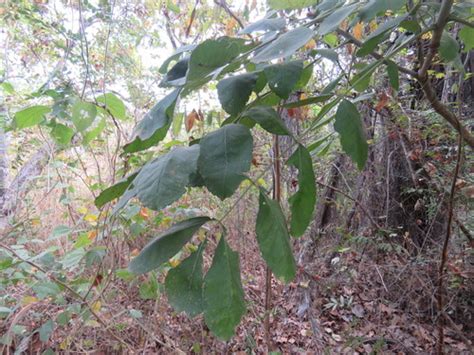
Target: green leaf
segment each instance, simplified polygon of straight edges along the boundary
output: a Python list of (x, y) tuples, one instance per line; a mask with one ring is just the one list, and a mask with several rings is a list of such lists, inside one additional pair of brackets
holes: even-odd
[(286, 26), (286, 20), (280, 17), (278, 18), (265, 18), (257, 21), (249, 25), (240, 31), (239, 32), (240, 35), (253, 33), (259, 31), (278, 31), (282, 29)]
[(202, 225), (211, 220), (209, 217), (201, 216), (203, 217), (196, 217), (177, 223), (150, 242), (144, 247), (138, 256), (131, 260), (128, 269), (135, 274), (142, 274), (157, 268), (162, 264), (167, 261), (179, 252), (182, 247), (191, 239), (193, 235)]
[(159, 73), (163, 74), (167, 74), (169, 65), (172, 61), (176, 61), (181, 57), (182, 53), (191, 51), (197, 46), (193, 44), (188, 44), (190, 45), (185, 45), (180, 47), (169, 57), (163, 62), (159, 69)]
[(55, 283), (50, 281), (41, 281), (36, 283), (31, 287), (34, 292), (39, 299), (45, 299), (45, 298), (50, 296), (52, 297), (56, 296), (61, 292), (61, 288)]
[(335, 130), (339, 133), (341, 145), (344, 150), (358, 166), (359, 170), (363, 170), (368, 154), (368, 146), (360, 115), (355, 105), (347, 100), (342, 100), (336, 113), (336, 120), (334, 126)]
[(313, 73), (313, 69), (314, 65), (312, 63), (304, 68), (300, 76), (300, 77), (295, 85), (294, 89), (301, 89), (305, 88), (311, 78)]
[(192, 52), (190, 57), (188, 73), (187, 74), (187, 82), (198, 81), (198, 82), (207, 81), (205, 80), (207, 76), (217, 69), (229, 63), (245, 50), (245, 41), (242, 39), (226, 37), (225, 36), (217, 39), (208, 39), (197, 46)]
[(146, 300), (152, 299), (156, 299), (158, 298), (160, 294), (159, 289), (159, 285), (155, 274), (151, 273), (147, 282), (141, 284), (139, 288), (139, 294), (141, 299)]
[(124, 152), (131, 153), (147, 149), (162, 140), (166, 135), (171, 123), (175, 106), (181, 89), (176, 89), (171, 93), (169, 94), (157, 103), (144, 117), (138, 124), (135, 129), (132, 142), (124, 146)]
[(15, 90), (12, 84), (8, 82), (5, 81), (1, 83), (0, 86), (7, 94), (12, 94), (16, 91)]
[(399, 89), (399, 74), (397, 65), (393, 62), (388, 60), (387, 65), (387, 72), (389, 79), (390, 84), (392, 88), (396, 91), (400, 90)]
[(444, 31), (441, 37), (439, 49), (439, 53), (442, 59), (443, 59), (447, 62), (450, 62), (454, 60), (458, 57), (459, 53), (459, 43), (446, 31)]
[(377, 61), (367, 65), (366, 65), (354, 75), (351, 81), (351, 85), (356, 91), (361, 92), (366, 90), (370, 84), (371, 77), (376, 68), (382, 63), (381, 61)]
[(97, 106), (94, 104), (80, 100), (77, 100), (72, 109), (72, 121), (78, 131), (81, 132), (85, 131), (94, 121), (96, 117), (97, 113)]
[(224, 237), (222, 236), (215, 252), (212, 264), (204, 280), (203, 298), (204, 304), (204, 314), (205, 322), (208, 327), (215, 335), (224, 340), (230, 339), (234, 333), (235, 328), (239, 323), (246, 310), (244, 297), (244, 293), (241, 282), (240, 273), (239, 258), (238, 253), (232, 250), (226, 242)]
[(406, 4), (406, 0), (371, 0), (368, 4), (363, 7), (359, 12), (359, 18), (363, 21), (368, 22), (374, 18), (378, 14), (384, 14), (388, 10), (396, 11)]
[(228, 124), (221, 128), (204, 136), (200, 142), (201, 150), (198, 162), (199, 171), (207, 188), (215, 195), (223, 199), (231, 196), (240, 184), (244, 177), (243, 173), (249, 170), (251, 166), (253, 142), (252, 136), (248, 128), (240, 124)]
[(220, 102), (224, 110), (231, 115), (237, 115), (245, 106), (256, 84), (258, 76), (258, 73), (246, 73), (248, 74), (243, 74), (226, 78), (222, 80), (217, 84), (218, 96)]
[(314, 5), (318, 3), (318, 0), (267, 0), (267, 3), (270, 8), (276, 10), (283, 10), (296, 9), (308, 7)]
[(39, 329), (39, 337), (40, 341), (44, 343), (48, 342), (48, 341), (54, 330), (54, 322), (50, 319), (42, 325)]
[(280, 135), (291, 135), (285, 124), (276, 111), (272, 107), (266, 106), (257, 106), (249, 109), (242, 113), (241, 117), (247, 117), (251, 119), (260, 125), (264, 129), (270, 133)]
[(276, 277), (287, 283), (294, 279), (296, 272), (296, 265), (290, 243), (290, 239), (284, 215), (278, 202), (270, 199), (262, 189), (260, 190), (259, 207), (256, 223), (256, 235), (260, 250), (264, 259)]
[(299, 27), (295, 29), (287, 32), (268, 44), (250, 60), (255, 63), (270, 61), (274, 59), (288, 57), (294, 53), (308, 42), (313, 36), (313, 31), (305, 27)]
[(268, 66), (264, 69), (264, 72), (271, 90), (283, 99), (287, 99), (301, 76), (303, 69), (303, 61), (294, 61), (290, 62), (281, 64), (276, 64)]
[(106, 125), (106, 121), (105, 118), (101, 118), (92, 128), (93, 129), (87, 130), (88, 131), (82, 133), (83, 137), (83, 145), (87, 145), (92, 141), (99, 136), (99, 135), (104, 129)]
[(65, 125), (58, 123), (56, 123), (51, 131), (51, 134), (53, 138), (58, 144), (63, 145), (68, 145), (71, 141), (72, 138), (74, 134), (74, 130), (71, 128)]
[(111, 186), (102, 191), (96, 198), (94, 202), (97, 208), (101, 208), (103, 206), (107, 203), (121, 196), (127, 189), (138, 174), (137, 172), (130, 175)]
[(14, 121), (16, 129), (22, 129), (36, 125), (42, 122), (45, 114), (51, 111), (50, 107), (42, 105), (38, 105), (36, 106), (32, 106), (22, 110), (16, 113), (14, 117)]
[(189, 63), (189, 58), (184, 58), (176, 63), (166, 74), (164, 78), (160, 84), (160, 86), (179, 86), (185, 84), (185, 77), (188, 69)]
[(304, 146), (300, 145), (289, 159), (287, 163), (290, 165), (295, 166), (298, 170), (298, 182), (299, 188), (297, 192), (289, 198), (291, 217), (290, 230), (292, 235), (296, 237), (303, 235), (311, 221), (316, 201), (316, 189), (315, 176), (311, 157), (307, 149)]
[(176, 113), (172, 123), (172, 132), (174, 137), (180, 136), (179, 135), (181, 131), (184, 118), (184, 113)]
[(191, 174), (195, 174), (197, 169), (197, 162), (199, 154), (200, 145), (197, 144), (189, 147), (176, 147), (169, 152), (147, 163), (140, 171), (133, 181), (131, 185), (115, 207), (114, 212), (122, 208), (131, 198), (136, 196), (145, 207), (158, 211), (172, 203), (181, 197), (186, 191), (186, 187), (189, 183)]
[(464, 47), (463, 51), (465, 52), (469, 52), (470, 50), (474, 48), (474, 28), (467, 26), (463, 26), (463, 28), (459, 31), (459, 35), (460, 39), (464, 42)]
[(321, 35), (325, 35), (337, 29), (342, 21), (350, 16), (355, 10), (358, 6), (358, 4), (354, 4), (349, 6), (343, 6), (333, 12), (323, 20), (319, 27), (318, 32)]
[(122, 100), (112, 93), (107, 93), (100, 96), (96, 99), (97, 102), (103, 105), (103, 107), (111, 113), (113, 117), (122, 120), (126, 120), (126, 109), (125, 105)]
[(180, 312), (184, 311), (191, 318), (203, 312), (203, 300), (202, 296), (203, 290), (203, 273), (202, 269), (204, 245), (202, 243), (196, 252), (193, 252), (190, 256), (185, 259), (176, 267), (169, 270), (165, 280), (165, 288), (169, 303), (176, 311)]

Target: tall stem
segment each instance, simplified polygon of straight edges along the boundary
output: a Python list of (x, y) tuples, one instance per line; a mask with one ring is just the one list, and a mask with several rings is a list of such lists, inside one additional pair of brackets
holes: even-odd
[[(266, 270), (266, 282), (265, 305), (265, 316), (264, 321), (266, 344), (267, 342), (267, 350), (270, 351), (272, 350), (273, 346), (271, 339), (270, 328), (270, 316), (272, 305), (272, 273), (269, 267), (267, 265)], [(281, 174), (280, 155), (279, 140), (277, 135), (274, 136), (273, 151), (273, 191), (272, 198), (280, 204), (281, 198)]]

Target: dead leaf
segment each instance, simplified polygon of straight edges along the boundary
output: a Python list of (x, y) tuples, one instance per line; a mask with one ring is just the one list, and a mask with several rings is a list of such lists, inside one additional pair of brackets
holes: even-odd
[(199, 116), (195, 109), (194, 109), (186, 116), (185, 123), (185, 128), (187, 132), (190, 132), (194, 125), (194, 123), (196, 120), (200, 120)]
[(363, 34), (364, 26), (362, 22), (358, 22), (354, 27), (353, 30), (353, 34), (356, 39), (361, 40), (363, 36)]
[(384, 92), (386, 91), (382, 91), (382, 92), (379, 97), (379, 101), (376, 106), (375, 108), (376, 112), (380, 112), (387, 104), (389, 100), (389, 96)]
[(363, 318), (365, 313), (365, 311), (361, 304), (355, 304), (352, 308), (351, 310), (354, 315), (359, 318)]

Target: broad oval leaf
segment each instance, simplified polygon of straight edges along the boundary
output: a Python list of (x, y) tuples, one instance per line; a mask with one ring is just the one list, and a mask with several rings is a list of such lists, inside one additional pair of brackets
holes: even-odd
[(208, 327), (215, 335), (224, 340), (230, 339), (246, 310), (244, 295), (240, 275), (239, 257), (237, 252), (233, 251), (222, 236), (216, 249), (211, 267), (205, 277), (203, 293), (204, 299), (204, 316), (205, 322)]
[(286, 19), (279, 17), (281, 18), (265, 18), (257, 21), (249, 25), (240, 31), (239, 32), (240, 35), (253, 33), (259, 31), (278, 31), (282, 29), (286, 26)]
[(363, 170), (368, 154), (368, 147), (363, 126), (359, 112), (354, 104), (347, 100), (342, 100), (338, 107), (336, 114), (336, 118), (334, 126), (335, 130), (339, 133), (341, 145), (344, 150), (358, 166), (359, 170)]
[(83, 145), (87, 145), (96, 138), (97, 138), (104, 129), (106, 125), (106, 121), (104, 117), (103, 116), (100, 120), (96, 120), (90, 128), (84, 132), (82, 132), (83, 140)]
[(285, 33), (272, 42), (267, 45), (252, 58), (252, 62), (258, 63), (272, 60), (274, 59), (288, 57), (294, 53), (311, 39), (313, 35), (313, 31), (305, 27), (299, 27), (295, 29)]
[(126, 109), (125, 105), (122, 100), (112, 93), (107, 93), (104, 95), (102, 95), (97, 98), (96, 101), (104, 106), (106, 110), (110, 112), (114, 118), (122, 120), (126, 120)]
[(209, 217), (203, 216), (201, 217), (196, 217), (177, 223), (147, 244), (142, 250), (139, 255), (132, 259), (128, 267), (130, 271), (136, 274), (142, 274), (157, 268), (162, 264), (167, 261), (179, 252), (182, 247), (191, 239), (193, 235), (202, 225), (211, 220)]
[(400, 9), (406, 2), (406, 0), (370, 0), (359, 12), (359, 18), (363, 21), (368, 22), (374, 18), (378, 14), (384, 14), (388, 10), (396, 11)]
[(292, 235), (296, 237), (302, 236), (311, 222), (316, 201), (316, 189), (315, 176), (311, 157), (307, 149), (300, 144), (287, 162), (287, 164), (294, 166), (298, 169), (298, 182), (299, 188), (297, 192), (289, 198), (291, 217), (290, 230)]
[(203, 312), (203, 273), (202, 269), (204, 245), (205, 241), (199, 246), (198, 250), (185, 259), (176, 267), (169, 270), (165, 280), (165, 289), (169, 303), (176, 311), (180, 312), (184, 311), (191, 318)]
[(276, 277), (287, 283), (294, 279), (296, 272), (296, 265), (290, 243), (290, 238), (284, 216), (279, 203), (269, 198), (263, 190), (260, 190), (259, 205), (259, 209), (256, 222), (256, 233), (257, 239), (262, 256)]
[(303, 70), (303, 61), (294, 61), (286, 63), (278, 64), (267, 66), (264, 70), (265, 75), (268, 83), (272, 91), (282, 98), (287, 99), (294, 88), (296, 84), (300, 78)]
[(390, 84), (392, 88), (396, 91), (400, 90), (399, 89), (399, 73), (397, 65), (393, 62), (389, 60), (386, 64), (387, 68), (387, 72), (389, 79)]
[(14, 117), (14, 121), (16, 129), (22, 129), (36, 125), (42, 122), (45, 114), (51, 111), (51, 107), (46, 106), (42, 105), (38, 105), (36, 106), (32, 106), (17, 112)]
[(440, 41), (439, 49), (439, 53), (442, 59), (443, 59), (447, 62), (450, 62), (457, 58), (459, 53), (458, 54), (460, 48), (459, 44), (447, 31), (443, 31)]
[(291, 135), (288, 129), (283, 121), (278, 114), (272, 107), (266, 106), (257, 106), (249, 109), (242, 113), (241, 117), (247, 117), (251, 119), (257, 123), (264, 129), (270, 133), (280, 135)]
[(97, 114), (97, 106), (94, 104), (80, 100), (78, 100), (72, 108), (72, 121), (78, 131), (81, 132), (85, 131), (87, 128), (91, 126), (95, 119)]
[(56, 123), (52, 129), (51, 134), (54, 139), (58, 144), (63, 145), (68, 145), (71, 141), (71, 140), (74, 135), (74, 130), (71, 128), (67, 126), (60, 123)]
[(243, 39), (224, 37), (226, 36), (216, 39), (209, 39), (201, 43), (192, 51), (189, 62), (189, 66), (187, 76), (187, 82), (197, 81), (200, 82), (204, 80), (207, 76), (217, 69), (227, 64), (234, 59), (246, 49), (245, 42)]
[(188, 68), (189, 58), (184, 58), (176, 63), (166, 74), (163, 80), (161, 81), (160, 86), (179, 86), (185, 84), (185, 78)]
[(278, 10), (283, 10), (296, 9), (308, 7), (316, 4), (320, 1), (316, 0), (267, 0), (268, 5), (271, 9)]
[(126, 192), (115, 207), (114, 212), (123, 207), (131, 198), (136, 196), (144, 206), (154, 210), (159, 210), (179, 199), (186, 190), (186, 186), (190, 183), (190, 179), (191, 175), (196, 173), (200, 146), (198, 144), (188, 147), (177, 147), (165, 154), (147, 163), (140, 171), (133, 181), (132, 185)]
[(337, 29), (342, 21), (351, 15), (355, 11), (359, 4), (354, 4), (349, 6), (343, 6), (333, 12), (323, 20), (319, 27), (318, 32), (320, 35), (324, 35)]
[(240, 184), (244, 177), (243, 173), (247, 172), (250, 168), (252, 158), (253, 138), (248, 128), (240, 124), (228, 124), (221, 128), (204, 136), (200, 142), (201, 149), (198, 161), (198, 168), (200, 173), (207, 188), (215, 195), (223, 199), (231, 196)]
[(127, 189), (138, 174), (138, 172), (135, 172), (111, 186), (102, 191), (95, 199), (94, 202), (97, 208), (101, 208), (107, 203), (121, 196)]
[(180, 91), (180, 89), (176, 89), (166, 96), (155, 105), (144, 117), (138, 124), (134, 131), (132, 143), (131, 142), (124, 146), (124, 152), (131, 153), (147, 149), (162, 140), (166, 135), (171, 123), (174, 110)]
[(256, 84), (258, 77), (258, 73), (248, 73), (245, 74), (229, 77), (222, 80), (217, 84), (218, 96), (220, 102), (225, 111), (231, 115), (237, 115), (245, 106)]

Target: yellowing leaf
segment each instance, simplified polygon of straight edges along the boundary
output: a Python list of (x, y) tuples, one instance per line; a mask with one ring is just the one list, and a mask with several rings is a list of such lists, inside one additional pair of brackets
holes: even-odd
[(225, 29), (226, 35), (231, 36), (233, 34), (234, 30), (234, 29), (237, 25), (237, 21), (233, 18), (231, 18), (227, 21)]
[(181, 262), (179, 259), (170, 259), (169, 262), (170, 265), (174, 268), (178, 266)]
[(426, 32), (428, 33), (424, 33), (421, 37), (421, 39), (426, 40), (431, 40), (432, 36), (432, 32)]
[(94, 302), (91, 306), (91, 310), (97, 313), (98, 312), (101, 310), (101, 302), (99, 301)]
[(21, 305), (24, 306), (34, 303), (38, 302), (38, 298), (37, 298), (33, 296), (24, 296), (21, 301)]
[(173, 218), (168, 217), (164, 217), (162, 220), (161, 225), (166, 228), (167, 227), (170, 225), (173, 220), (171, 219)]
[(314, 39), (310, 39), (306, 44), (304, 48), (307, 50), (310, 50), (316, 47), (316, 43)]
[(96, 222), (98, 218), (98, 216), (93, 214), (87, 214), (84, 218), (85, 221), (90, 222)]
[(82, 214), (86, 214), (88, 213), (88, 209), (86, 207), (82, 206), (83, 207), (79, 207), (77, 210), (78, 212)]
[(364, 26), (362, 22), (358, 22), (354, 27), (353, 30), (353, 34), (356, 39), (361, 40), (363, 36)]
[(185, 246), (185, 249), (190, 252), (194, 252), (199, 248), (196, 245), (189, 243)]
[(378, 27), (378, 25), (376, 21), (374, 20), (372, 20), (369, 24), (370, 33), (374, 32)]
[(88, 235), (88, 239), (92, 241), (93, 240), (97, 237), (97, 231), (95, 230), (93, 230), (89, 232)]
[(41, 221), (40, 218), (35, 218), (31, 220), (32, 227), (33, 226), (37, 226), (41, 225)]

